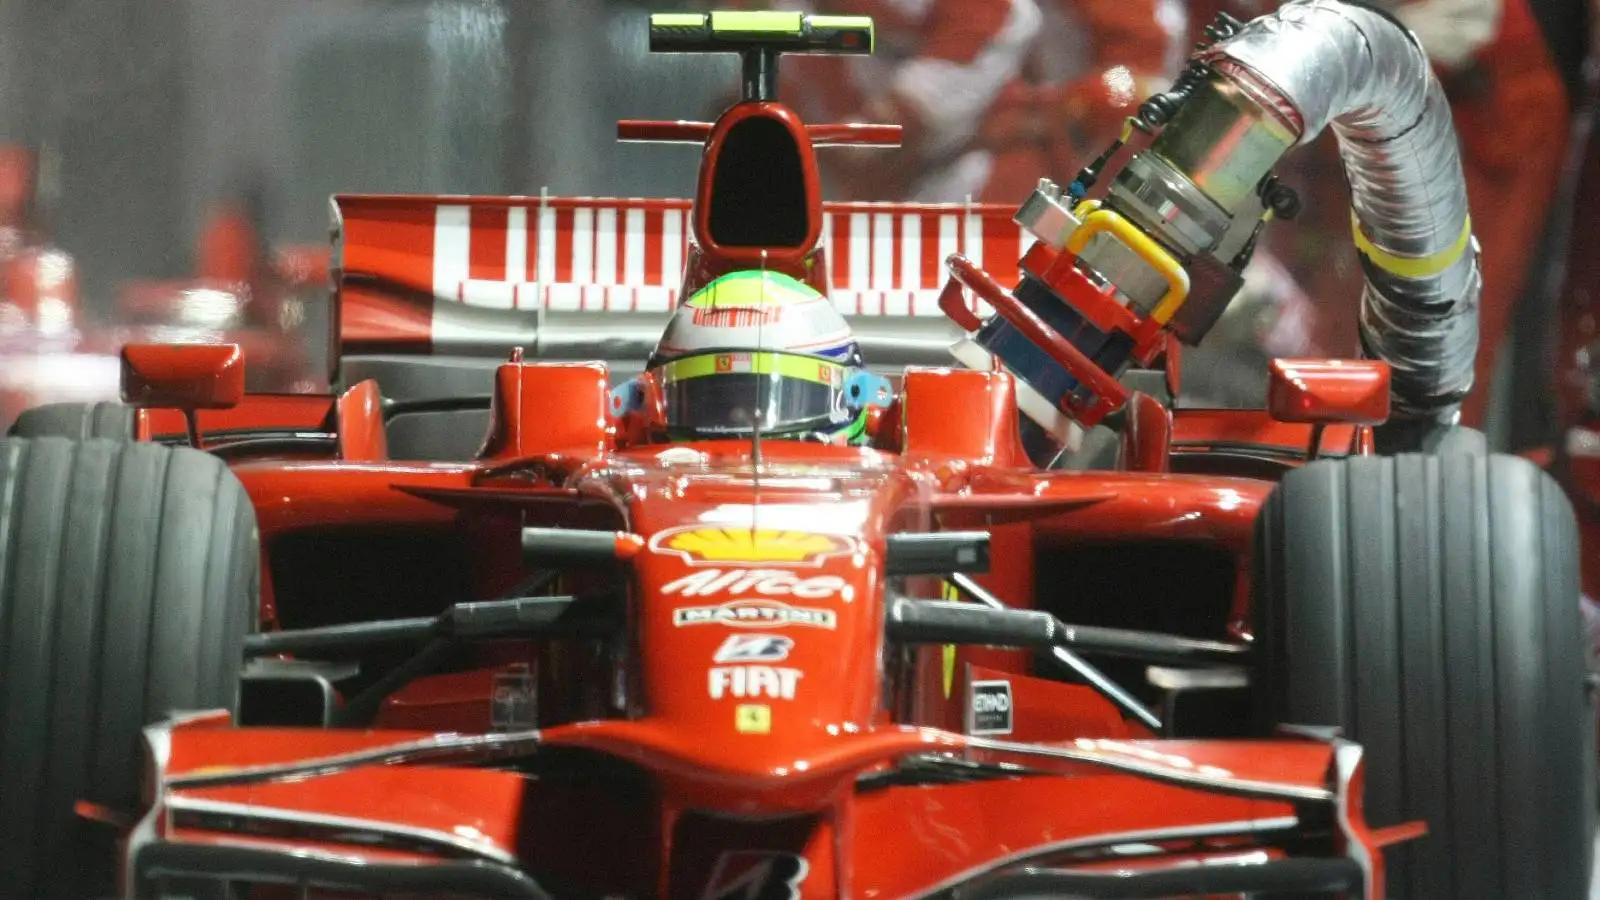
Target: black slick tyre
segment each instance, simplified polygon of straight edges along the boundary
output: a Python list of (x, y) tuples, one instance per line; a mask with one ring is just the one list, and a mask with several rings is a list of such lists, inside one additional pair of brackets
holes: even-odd
[(133, 441), (135, 409), (115, 401), (91, 403), (78, 403), (70, 402), (47, 404), (27, 409), (19, 415), (7, 432), (8, 436), (21, 438), (62, 437), (78, 440), (101, 438), (125, 441)]
[(1257, 525), (1255, 563), (1258, 725), (1337, 726), (1366, 749), (1366, 813), (1374, 827), (1424, 819), (1429, 835), (1388, 850), (1390, 897), (1404, 900), (1502, 900), (1513, 897), (1572, 900), (1588, 897), (1595, 786), (1595, 714), (1584, 686), (1588, 653), (1579, 604), (1578, 539), (1572, 508), (1556, 482), (1525, 460), (1509, 456), (1461, 453), (1317, 461), (1287, 475), (1266, 502)]
[(111, 895), (116, 831), (75, 815), (78, 800), (137, 814), (142, 773), (141, 728), (176, 711), (233, 708), (237, 702), (242, 638), (254, 625), (258, 602), (258, 540), (254, 510), (241, 484), (220, 460), (196, 450), (100, 439), (0, 439), (0, 848), (0, 879), (6, 897), (77, 899)]

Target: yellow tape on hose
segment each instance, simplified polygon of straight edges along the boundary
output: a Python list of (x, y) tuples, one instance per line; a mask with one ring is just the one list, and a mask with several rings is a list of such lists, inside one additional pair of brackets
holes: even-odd
[(1356, 214), (1352, 211), (1351, 217), (1354, 242), (1359, 251), (1378, 267), (1397, 276), (1410, 279), (1421, 279), (1438, 275), (1456, 263), (1464, 254), (1472, 239), (1472, 233), (1470, 216), (1465, 219), (1461, 233), (1453, 245), (1441, 251), (1422, 257), (1407, 257), (1395, 255), (1376, 247), (1364, 234)]

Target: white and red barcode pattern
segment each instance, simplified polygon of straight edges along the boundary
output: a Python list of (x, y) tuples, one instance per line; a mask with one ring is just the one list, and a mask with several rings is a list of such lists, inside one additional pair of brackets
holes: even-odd
[[(586, 311), (669, 311), (676, 302), (689, 245), (688, 202), (634, 199), (602, 200), (585, 198), (530, 201), (529, 206), (437, 204), (435, 208), (432, 284), (436, 297), (484, 307)], [(936, 300), (945, 278), (943, 260), (953, 253), (964, 254), (1004, 283), (1014, 282), (1025, 236), (1007, 207), (954, 204), (827, 204), (823, 232), (835, 304), (846, 314), (879, 316), (940, 315)]]
[(728, 308), (697, 308), (693, 310), (692, 320), (695, 325), (736, 328), (749, 327), (766, 324), (776, 324), (783, 309), (773, 307), (761, 309), (738, 307)]

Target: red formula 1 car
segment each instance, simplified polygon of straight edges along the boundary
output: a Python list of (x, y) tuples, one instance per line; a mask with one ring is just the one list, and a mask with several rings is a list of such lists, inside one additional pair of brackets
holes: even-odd
[[(1476, 269), (1448, 124), (1421, 51), (1381, 13), (1331, 0), (1302, 0), (1245, 27), (1226, 20), (1174, 90), (1150, 98), (1120, 144), (1063, 189), (1047, 182), (1006, 223), (987, 210), (901, 206), (824, 208), (812, 148), (893, 140), (892, 128), (803, 124), (772, 94), (780, 52), (867, 52), (871, 22), (839, 16), (660, 14), (650, 20), (656, 50), (740, 52), (745, 96), (714, 123), (623, 123), (624, 136), (703, 142), (700, 190), (689, 209), (662, 203), (534, 198), (340, 197), (334, 201), (338, 374), (376, 373), (330, 396), (246, 395), (236, 346), (129, 345), (121, 353), (131, 435), (83, 440), (41, 436), (0, 442), (0, 871), (14, 896), (102, 896), (116, 860), (123, 897), (451, 897), (1582, 897), (1587, 892), (1594, 728), (1585, 692), (1573, 516), (1557, 485), (1524, 460), (1487, 455), (1447, 422), (1468, 374)], [(1347, 143), (1368, 282), (1368, 361), (1276, 361), (1267, 411), (1189, 409), (1174, 403), (1177, 339), (1196, 341), (1227, 302), (1265, 213), (1293, 211), (1268, 172), (1284, 151), (1334, 121)], [(840, 327), (875, 290), (878, 303), (941, 309), (965, 366), (887, 366), (918, 349), (929, 318)], [(471, 352), (498, 347), (487, 412), (447, 390)], [(832, 247), (876, 277), (829, 295)], [(1026, 233), (1017, 268), (974, 262)], [(949, 263), (944, 287), (923, 291), (929, 244)], [(640, 353), (631, 334), (642, 317), (662, 338)], [(446, 440), (479, 416), (465, 454)], [(677, 297), (646, 287), (682, 273)]]

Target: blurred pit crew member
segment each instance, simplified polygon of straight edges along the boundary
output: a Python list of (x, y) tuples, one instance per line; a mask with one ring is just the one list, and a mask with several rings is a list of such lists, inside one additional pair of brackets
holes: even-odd
[(0, 144), (0, 338), (5, 338), (10, 353), (45, 349), (44, 345), (76, 342), (78, 317), (75, 262), (70, 255), (52, 244), (39, 229), (36, 220), (38, 154), (31, 148), (17, 144)]
[(1042, 0), (1045, 25), (1022, 78), (1012, 81), (999, 94), (980, 127), (977, 146), (994, 160), (985, 198), (1008, 203), (1019, 202), (1031, 192), (1041, 175), (1067, 178), (1119, 134), (1125, 120), (1148, 95), (1166, 88), (1174, 75), (1181, 11), (1175, 15), (1168, 0)]
[[(1481, 428), (1495, 361), (1527, 279), (1527, 268), (1539, 244), (1567, 152), (1570, 109), (1566, 88), (1528, 0), (1406, 0), (1380, 3), (1418, 36), (1445, 88), (1460, 141), (1474, 233), (1479, 243), (1484, 286), (1480, 301), (1481, 333), (1473, 390), (1465, 400), (1460, 423)], [(1285, 179), (1302, 191), (1306, 211), (1292, 227), (1275, 229), (1271, 242), (1319, 304), (1317, 352), (1335, 355), (1354, 353), (1356, 305), (1347, 301), (1360, 291), (1362, 272), (1349, 238), (1348, 193), (1331, 136), (1320, 137), (1317, 147), (1291, 156)], [(1190, 20), (1196, 36), (1220, 8), (1243, 20), (1266, 13), (1277, 4), (1196, 0)]]
[[(50, 241), (41, 223), (38, 151), (19, 144), (0, 144), (0, 430), (8, 427), (19, 412), (42, 403), (78, 399), (80, 394), (94, 395), (103, 384), (93, 372), (104, 371), (75, 364), (73, 354), (82, 348), (75, 259)], [(115, 396), (115, 384), (112, 380), (110, 396)], [(60, 360), (68, 360), (65, 366), (55, 364)]]
[(1395, 13), (1413, 29), (1428, 50), (1445, 85), (1460, 138), (1474, 231), (1480, 243), (1484, 282), (1480, 313), (1482, 329), (1476, 367), (1476, 387), (1463, 406), (1462, 424), (1480, 428), (1485, 413), (1494, 364), (1528, 280), (1530, 264), (1539, 245), (1568, 148), (1570, 109), (1566, 88), (1528, 0), (1425, 0), (1399, 6)]
[[(1044, 23), (1038, 0), (816, 0), (810, 5), (815, 13), (872, 15), (877, 27), (877, 47), (873, 56), (844, 58), (797, 56), (784, 62), (784, 95), (808, 121), (882, 122), (902, 125), (904, 134), (901, 150), (841, 149), (830, 151), (823, 161), (830, 196), (848, 200), (989, 201), (1018, 202), (1015, 192), (989, 186), (997, 164), (993, 154), (977, 146), (981, 122), (1008, 84), (1022, 77)], [(1029, 184), (1036, 183), (1041, 170), (1035, 165), (1028, 170)]]
[[(1045, 10), (1048, 25), (1035, 53), (1029, 81), (1009, 84), (986, 120), (979, 142), (995, 154), (995, 193), (1008, 202), (1017, 202), (1032, 190), (1040, 173), (1064, 181), (1107, 147), (1145, 98), (1169, 87), (1194, 45), (1187, 39), (1185, 11), (1160, 0), (1055, 0)], [(1265, 402), (1261, 375), (1268, 357), (1303, 355), (1309, 348), (1315, 313), (1309, 298), (1269, 250), (1259, 248), (1238, 295), (1201, 346), (1183, 353), (1185, 395), (1190, 402), (1219, 406), (1259, 406)]]
[(224, 202), (214, 208), (201, 229), (197, 249), (197, 276), (201, 283), (228, 285), (237, 296), (238, 308), (234, 323), (239, 329), (232, 336), (246, 346), (248, 387), (253, 390), (297, 392), (310, 389), (311, 360), (302, 326), (305, 311), (296, 290), (326, 282), (326, 258), (319, 266), (296, 247), (290, 254), (274, 252), (263, 231), (267, 220), (266, 187), (259, 176), (249, 175), (239, 178)]
[(639, 415), (647, 389), (661, 398), (659, 420), (649, 428), (675, 442), (753, 437), (758, 427), (763, 438), (809, 440), (846, 445), (867, 443), (872, 411), (887, 405), (891, 388), (886, 380), (869, 372), (846, 321), (828, 298), (801, 282), (776, 272), (740, 271), (717, 278), (677, 307), (647, 365), (645, 374), (613, 391), (613, 407), (624, 417)]

